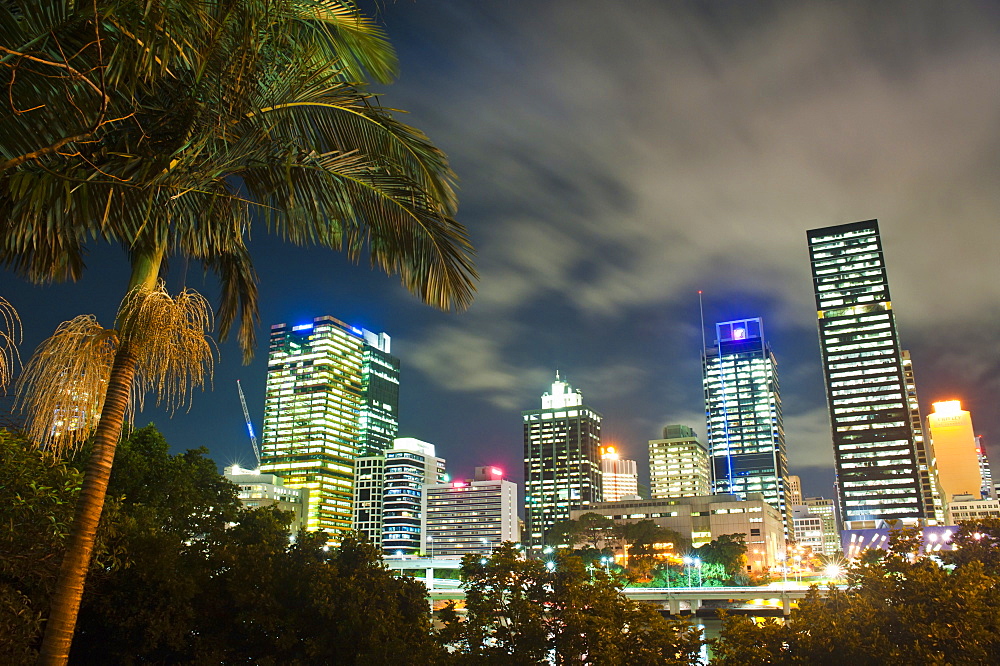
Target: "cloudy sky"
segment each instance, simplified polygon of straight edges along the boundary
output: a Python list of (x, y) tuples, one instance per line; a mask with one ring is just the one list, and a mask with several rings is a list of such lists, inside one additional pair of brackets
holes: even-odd
[[(604, 436), (645, 465), (646, 442), (670, 423), (685, 423), (704, 433), (697, 290), (704, 290), (707, 322), (761, 316), (779, 364), (789, 460), (810, 494), (832, 496), (832, 457), (805, 240), (807, 229), (874, 218), (880, 221), (900, 339), (913, 355), (921, 401), (961, 398), (1000, 462), (1000, 7), (988, 2), (773, 3), (552, 0), (399, 0), (381, 3), (378, 12), (400, 53), (402, 76), (384, 91), (383, 105), (409, 110), (407, 121), (425, 130), (449, 155), (461, 181), (461, 217), (478, 248), (479, 295), (468, 313), (443, 315), (417, 303), (392, 280), (329, 253), (284, 247), (259, 231), (252, 244), (262, 279), (263, 341), (268, 323), (304, 321), (323, 313), (392, 336), (394, 353), (402, 359), (401, 434), (434, 442), (455, 476), (469, 475), (476, 464), (498, 464), (521, 481), (521, 410), (537, 408), (557, 368), (604, 418)], [(194, 408), (171, 419), (151, 408), (138, 421), (156, 421), (177, 449), (205, 444), (220, 463), (249, 453), (234, 379), (242, 378), (258, 430), (262, 416), (267, 347), (245, 368), (234, 345), (226, 344), (212, 392), (196, 396)], [(110, 323), (127, 272), (118, 251), (94, 248), (88, 277), (80, 284), (28, 289), (4, 272), (2, 291), (22, 313), (29, 350), (61, 320), (91, 310)], [(186, 281), (212, 294), (215, 285), (192, 272)]]

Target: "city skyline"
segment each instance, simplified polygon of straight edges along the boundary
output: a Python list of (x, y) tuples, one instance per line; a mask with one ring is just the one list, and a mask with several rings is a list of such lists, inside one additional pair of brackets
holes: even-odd
[[(262, 310), (256, 361), (244, 369), (234, 344), (223, 344), (212, 393), (196, 393), (192, 410), (172, 418), (149, 403), (136, 425), (155, 421), (177, 450), (206, 444), (219, 464), (252, 458), (234, 382), (242, 378), (255, 427), (262, 427), (267, 327), (278, 322), (297, 324), (328, 313), (353, 325), (389, 333), (401, 362), (400, 434), (433, 442), (454, 471), (467, 476), (476, 465), (497, 465), (521, 484), (519, 411), (531, 408), (557, 368), (604, 417), (603, 436), (628, 458), (643, 461), (647, 441), (675, 422), (702, 432), (697, 289), (704, 289), (707, 322), (762, 315), (781, 366), (789, 466), (811, 495), (832, 496), (832, 455), (804, 236), (807, 229), (878, 218), (881, 222), (902, 345), (912, 352), (924, 414), (931, 402), (959, 398), (970, 411), (993, 459), (1000, 453), (998, 304), (997, 146), (995, 71), (1000, 64), (998, 17), (960, 2), (942, 15), (919, 3), (863, 8), (807, 8), (779, 2), (757, 10), (728, 6), (711, 13), (637, 2), (609, 17), (586, 3), (555, 2), (531, 9), (532, 22), (517, 19), (519, 3), (482, 2), (469, 7), (425, 0), (384, 6), (379, 14), (400, 53), (400, 82), (386, 89), (385, 104), (412, 110), (409, 118), (449, 154), (462, 181), (460, 215), (479, 251), (480, 295), (469, 313), (448, 316), (421, 306), (390, 279), (329, 253), (279, 245), (259, 230), (251, 242), (261, 278)], [(26, 331), (25, 357), (59, 322), (89, 311), (110, 326), (127, 270), (119, 250), (94, 245), (88, 275), (78, 284), (32, 287), (5, 271), (0, 293), (19, 309)], [(177, 262), (170, 287), (187, 283), (215, 299), (217, 287)]]

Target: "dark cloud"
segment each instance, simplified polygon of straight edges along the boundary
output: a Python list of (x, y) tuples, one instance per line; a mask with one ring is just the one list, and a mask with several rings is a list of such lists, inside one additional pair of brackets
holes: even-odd
[[(483, 463), (521, 468), (521, 410), (535, 407), (558, 367), (605, 417), (605, 432), (641, 461), (648, 441), (667, 423), (687, 423), (704, 435), (696, 290), (704, 289), (707, 321), (762, 315), (779, 362), (790, 464), (803, 472), (807, 493), (830, 495), (830, 451), (805, 238), (806, 229), (879, 217), (902, 339), (913, 353), (922, 400), (962, 396), (1000, 457), (1000, 420), (994, 396), (1000, 394), (1000, 262), (995, 258), (1000, 241), (1000, 18), (993, 3), (656, 2), (420, 0), (382, 4), (378, 10), (401, 54), (402, 76), (385, 94), (383, 104), (411, 110), (410, 120), (446, 150), (461, 178), (462, 218), (474, 236), (482, 278), (478, 300), (464, 315), (443, 315), (418, 305), (389, 280), (321, 254), (255, 240), (265, 325), (327, 313), (391, 336), (403, 364), (401, 433), (435, 442), (458, 476)], [(177, 447), (208, 443), (220, 459), (246, 444), (232, 381), (241, 376), (259, 420), (264, 380), (263, 358), (241, 370), (238, 353), (225, 346), (215, 393), (197, 397), (193, 412), (162, 424)], [(65, 286), (38, 303), (70, 302), (62, 319), (78, 313), (81, 291)], [(90, 282), (92, 293), (107, 293), (111, 312), (118, 292)], [(40, 328), (31, 304), (25, 327)]]
[[(442, 90), (446, 97), (424, 114), (465, 175), (465, 204), (472, 207), (484, 278), (479, 302), (471, 315), (451, 324), (470, 340), (478, 336), (491, 341), (481, 363), (483, 376), (515, 348), (533, 345), (533, 331), (585, 326), (597, 338), (616, 337), (629, 347), (629, 360), (615, 358), (615, 367), (645, 367), (650, 375), (673, 374), (668, 380), (636, 385), (630, 404), (619, 403), (600, 382), (584, 389), (590, 403), (613, 405), (624, 413), (603, 409), (607, 417), (632, 421), (622, 428), (637, 444), (656, 433), (638, 431), (663, 417), (681, 413), (703, 432), (696, 364), (680, 376), (669, 372), (698, 340), (689, 320), (668, 322), (688, 334), (673, 351), (654, 350), (655, 337), (634, 335), (635, 317), (655, 309), (689, 317), (694, 290), (704, 288), (718, 313), (748, 302), (767, 302), (767, 310), (739, 314), (762, 315), (785, 347), (775, 349), (782, 367), (790, 458), (793, 466), (828, 466), (832, 460), (815, 343), (815, 316), (804, 241), (807, 228), (880, 217), (903, 342), (913, 347), (924, 394), (933, 394), (938, 365), (967, 366), (970, 389), (995, 385), (996, 367), (982, 361), (997, 351), (996, 321), (1000, 292), (997, 176), (1000, 44), (996, 14), (972, 4), (776, 3), (749, 15), (746, 3), (606, 3), (573, 1), (536, 4), (481, 2), (463, 12), (461, 26), (437, 23), (436, 3), (419, 3), (413, 17), (424, 40), (451, 51), (454, 64), (445, 75), (424, 68), (401, 83), (410, 95)], [(531, 408), (543, 387), (525, 381), (547, 369), (528, 363), (506, 378), (503, 403)], [(431, 331), (419, 345), (464, 357), (477, 345), (446, 345)], [(419, 366), (438, 382), (449, 381), (448, 362)], [(517, 321), (523, 334), (498, 341), (497, 326), (502, 321)], [(946, 351), (932, 342), (956, 327), (986, 335), (957, 334)], [(576, 375), (596, 375), (606, 358), (582, 359)], [(546, 316), (540, 302), (560, 308), (560, 318)], [(639, 395), (653, 386), (661, 391), (660, 401)], [(803, 373), (814, 385), (785, 380)], [(995, 412), (977, 420), (993, 424)]]

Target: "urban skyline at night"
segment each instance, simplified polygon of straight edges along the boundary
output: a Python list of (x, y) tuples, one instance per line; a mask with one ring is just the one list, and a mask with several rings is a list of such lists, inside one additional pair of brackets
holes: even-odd
[[(778, 2), (756, 10), (728, 6), (713, 13), (638, 2), (609, 17), (586, 3), (552, 2), (521, 22), (507, 3), (485, 2), (469, 7), (423, 1), (386, 6), (378, 13), (400, 53), (401, 73), (391, 99), (450, 156), (461, 181), (459, 218), (470, 228), (482, 276), (477, 300), (467, 314), (442, 314), (420, 305), (390, 279), (324, 251), (285, 246), (260, 231), (250, 242), (260, 275), (261, 317), (258, 338), (274, 323), (302, 324), (327, 313), (357, 327), (389, 333), (401, 363), (399, 434), (433, 442), (454, 471), (468, 476), (476, 465), (496, 465), (521, 484), (522, 435), (517, 414), (533, 407), (557, 368), (604, 416), (603, 437), (627, 458), (645, 461), (646, 442), (672, 423), (687, 424), (704, 434), (697, 291), (704, 290), (706, 322), (762, 316), (780, 368), (789, 469), (802, 477), (806, 495), (832, 496), (833, 461), (804, 231), (878, 217), (903, 347), (911, 351), (924, 414), (937, 400), (962, 399), (994, 460), (1000, 453), (998, 302), (997, 151), (1000, 139), (995, 120), (998, 17), (968, 4), (941, 15), (922, 5), (809, 8)], [(241, 378), (256, 428), (262, 425), (267, 352), (260, 342), (254, 364), (243, 368), (236, 345), (224, 343), (212, 391), (196, 394), (192, 409), (172, 417), (148, 403), (136, 424), (155, 421), (176, 450), (205, 445), (220, 464), (252, 458), (234, 381)], [(109, 326), (128, 272), (120, 251), (94, 243), (81, 283), (34, 287), (5, 271), (2, 294), (19, 310), (25, 329), (24, 357), (62, 321), (90, 311)], [(216, 299), (215, 281), (177, 262), (170, 287), (186, 284)]]

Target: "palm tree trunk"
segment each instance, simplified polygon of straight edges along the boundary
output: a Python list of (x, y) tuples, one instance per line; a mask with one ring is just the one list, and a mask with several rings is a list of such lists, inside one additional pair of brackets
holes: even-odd
[[(51, 600), (50, 610), (37, 663), (41, 666), (65, 665), (68, 661), (70, 649), (108, 485), (116, 448), (125, 424), (125, 416), (136, 374), (137, 355), (128, 341), (120, 336), (118, 346), (109, 379), (104, 405), (93, 439), (93, 449), (87, 463), (66, 550)], [(134, 259), (129, 291), (148, 289), (156, 283), (164, 250), (160, 249), (149, 253), (138, 254)], [(119, 332), (123, 328), (118, 321)]]

